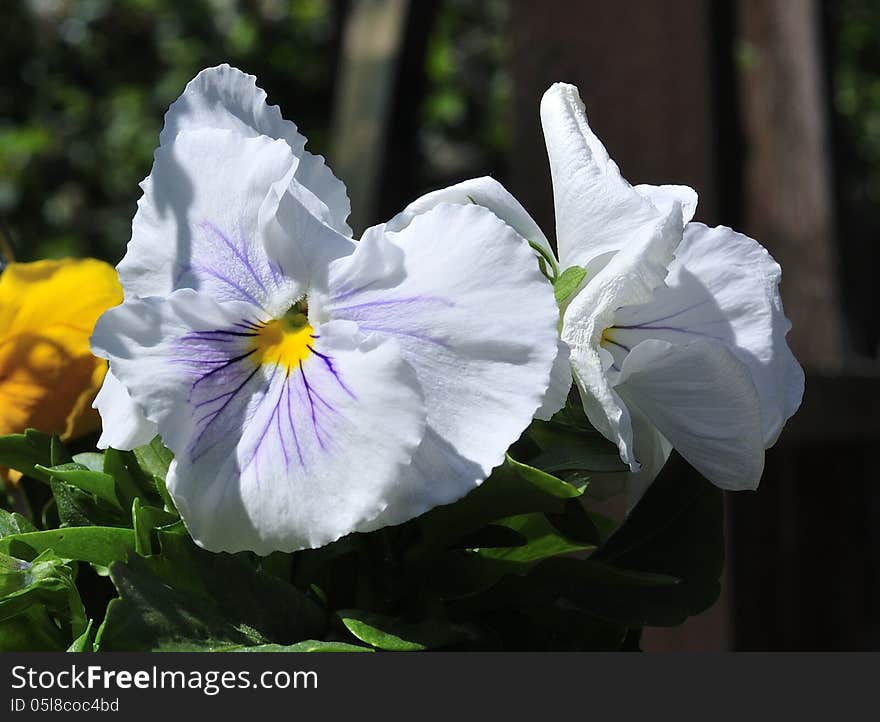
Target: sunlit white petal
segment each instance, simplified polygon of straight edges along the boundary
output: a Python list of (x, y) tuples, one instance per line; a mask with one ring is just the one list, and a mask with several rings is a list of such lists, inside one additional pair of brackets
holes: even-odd
[(411, 203), (387, 224), (388, 231), (395, 231), (403, 229), (417, 216), (442, 203), (449, 203), (465, 205), (476, 204), (487, 208), (513, 228), (528, 241), (537, 245), (545, 252), (545, 258), (555, 261), (555, 255), (549, 241), (529, 214), (520, 203), (503, 185), (493, 178), (487, 176), (472, 179), (426, 194)]
[(564, 268), (576, 265), (586, 268), (595, 258), (617, 251), (631, 243), (643, 243), (670, 209), (665, 196), (662, 209), (655, 206), (648, 194), (639, 193), (622, 177), (618, 168), (589, 126), (584, 107), (575, 86), (556, 82), (543, 96), (540, 110), (552, 177), (560, 266)]
[(121, 450), (130, 450), (149, 443), (158, 433), (157, 426), (146, 418), (141, 407), (133, 401), (124, 385), (120, 383), (111, 370), (108, 370), (101, 388), (92, 406), (99, 411), (102, 421), (102, 433), (97, 443), (99, 449), (113, 448)]
[[(539, 271), (532, 250), (520, 235), (482, 206), (441, 204), (415, 218), (402, 230), (394, 234), (380, 227), (367, 232), (352, 256), (334, 263), (331, 269), (333, 291), (326, 302), (327, 314), (355, 322), (362, 331), (398, 340), (403, 357), (415, 371), (427, 406), (427, 433), (386, 512), (367, 528), (402, 522), (438, 505), (453, 502), (481, 483), (532, 419), (547, 390), (552, 363), (557, 351), (557, 310), (550, 285)], [(396, 270), (386, 266), (390, 259), (400, 261)]]
[(299, 133), (295, 124), (283, 118), (277, 105), (268, 105), (265, 91), (257, 86), (255, 77), (225, 64), (203, 70), (189, 82), (181, 96), (171, 105), (165, 117), (165, 126), (160, 136), (160, 145), (168, 145), (181, 131), (211, 128), (231, 130), (244, 137), (266, 136), (271, 139), (283, 139), (288, 145), (295, 159), (294, 179), (312, 195), (320, 218), (334, 229), (346, 235), (352, 234), (346, 220), (350, 212), (350, 204), (344, 184), (333, 175), (321, 156), (313, 155), (305, 150), (306, 138)]
[(279, 198), (275, 185), (287, 186), (295, 159), (284, 140), (272, 140), (264, 136), (245, 138), (232, 131), (211, 129), (180, 132), (171, 144), (158, 148), (152, 174), (133, 221), (133, 232), (127, 253), (118, 269), (127, 298), (166, 295), (176, 289), (189, 287), (209, 293), (219, 301), (237, 300), (263, 306), (281, 285), (291, 286), (292, 280), (284, 277), (271, 265), (261, 242), (260, 219), (272, 217)]

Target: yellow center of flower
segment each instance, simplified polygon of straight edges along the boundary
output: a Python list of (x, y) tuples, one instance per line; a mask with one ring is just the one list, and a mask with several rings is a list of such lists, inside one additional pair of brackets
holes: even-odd
[(306, 302), (300, 301), (291, 308), (282, 318), (273, 320), (260, 327), (252, 343), (257, 352), (254, 357), (259, 365), (279, 365), (288, 371), (294, 369), (312, 353), (313, 329), (308, 320)]

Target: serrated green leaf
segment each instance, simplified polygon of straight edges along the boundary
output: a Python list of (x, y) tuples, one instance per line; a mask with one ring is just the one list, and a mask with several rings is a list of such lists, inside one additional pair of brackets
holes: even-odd
[(559, 274), (554, 283), (554, 294), (558, 305), (563, 305), (580, 286), (586, 274), (586, 270), (578, 266), (573, 266), (566, 269)]
[(348, 631), (358, 639), (378, 649), (389, 651), (419, 651), (468, 644), (479, 640), (479, 635), (468, 627), (437, 619), (431, 619), (413, 623), (408, 623), (396, 618), (365, 611), (348, 609), (337, 611), (337, 616)]
[(25, 560), (32, 560), (43, 551), (50, 550), (62, 558), (108, 566), (113, 562), (125, 558), (128, 550), (133, 550), (136, 545), (133, 530), (115, 527), (82, 526), (51, 530), (14, 534), (0, 538), (0, 552)]

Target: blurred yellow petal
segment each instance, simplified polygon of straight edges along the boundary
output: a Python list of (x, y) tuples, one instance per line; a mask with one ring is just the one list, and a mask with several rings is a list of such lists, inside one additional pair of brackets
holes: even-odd
[(89, 339), (97, 320), (104, 311), (122, 302), (122, 291), (115, 269), (103, 262), (92, 259), (65, 259), (10, 264), (0, 276), (0, 434), (16, 433), (30, 427), (71, 438), (98, 429), (99, 421), (96, 412), (90, 407), (106, 372), (106, 362), (95, 357), (90, 352)]

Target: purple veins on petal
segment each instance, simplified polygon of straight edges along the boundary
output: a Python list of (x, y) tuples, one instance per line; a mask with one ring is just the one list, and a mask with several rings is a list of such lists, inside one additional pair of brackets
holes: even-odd
[[(334, 366), (332, 357), (317, 351), (309, 344), (306, 345), (307, 349), (319, 357), (342, 389), (353, 399), (357, 398), (356, 396), (343, 381), (340, 374)], [(319, 337), (313, 336), (311, 338), (317, 338)]]
[[(281, 426), (281, 416), (280, 411), (285, 392), (288, 386), (289, 376), (289, 370), (285, 379), (280, 386), (280, 391), (267, 421), (248, 460), (242, 467), (242, 471), (246, 470), (254, 461), (258, 459), (259, 453), (270, 432), (273, 423), (276, 425), (279, 445), (281, 448), (284, 459), (284, 466), (285, 470), (289, 469), (290, 461), (284, 441)], [(257, 472), (259, 470), (259, 462), (257, 462), (258, 466)]]
[(393, 306), (406, 306), (418, 304), (439, 304), (448, 307), (454, 307), (455, 303), (449, 299), (432, 296), (421, 296), (416, 296), (398, 299), (390, 299), (371, 301), (345, 306), (333, 308), (335, 312), (346, 312)]
[(704, 299), (701, 301), (662, 317), (641, 323), (628, 325), (615, 325), (615, 328), (624, 329), (632, 329), (653, 328), (666, 330), (666, 327), (656, 327), (652, 325), (664, 321), (683, 315), (704, 305), (710, 300)]
[(321, 449), (325, 450), (324, 442), (321, 436), (313, 395), (314, 391), (310, 385), (306, 376), (303, 366), (302, 361), (299, 361), (299, 368), (308, 400), (311, 419), (316, 438)]
[(254, 268), (249, 256), (247, 244), (244, 239), (242, 232), (242, 245), (244, 253), (230, 240), (228, 236), (212, 223), (205, 221), (199, 225), (204, 230), (206, 230), (222, 243), (240, 260), (251, 276), (261, 288), (264, 293), (268, 294), (268, 290), (259, 275)]
[(224, 283), (232, 288), (256, 306), (262, 306), (262, 303), (252, 294), (240, 285), (217, 270), (203, 266), (196, 266), (194, 265), (190, 267), (194, 272), (203, 273), (216, 279)]

